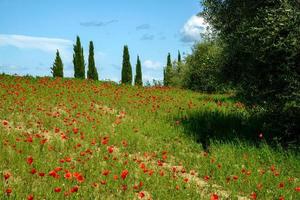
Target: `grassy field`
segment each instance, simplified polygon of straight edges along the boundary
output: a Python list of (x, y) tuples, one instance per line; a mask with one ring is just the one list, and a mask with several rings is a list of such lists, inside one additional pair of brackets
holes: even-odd
[(300, 199), (300, 158), (299, 154), (267, 146), (264, 139), (272, 133), (260, 133), (258, 120), (250, 118), (249, 112), (242, 103), (236, 101), (232, 95), (206, 95), (177, 89), (161, 88), (141, 88), (70, 79), (29, 78), (6, 76), (0, 77), (0, 172), (2, 176), (0, 183), (0, 199), (171, 199)]

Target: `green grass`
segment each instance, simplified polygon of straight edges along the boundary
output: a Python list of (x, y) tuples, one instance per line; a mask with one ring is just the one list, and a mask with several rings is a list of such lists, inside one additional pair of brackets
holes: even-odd
[[(300, 199), (300, 193), (296, 191), (300, 184), (300, 154), (268, 146), (263, 139), (259, 139), (261, 121), (250, 116), (248, 110), (231, 95), (213, 94), (215, 95), (202, 94), (177, 89), (161, 88), (142, 88), (114, 85), (98, 82), (83, 81), (70, 79), (28, 78), (5, 76), (0, 76), (0, 155), (0, 172), (4, 175), (0, 184), (0, 199), (26, 199), (30, 194), (36, 199), (63, 199), (67, 197), (71, 199), (138, 199), (145, 195), (142, 199), (209, 199), (213, 193), (233, 200), (240, 196), (250, 198), (255, 191), (258, 199), (279, 199), (282, 195), (286, 199)], [(59, 177), (54, 178), (48, 174), (57, 167), (62, 167), (57, 173)], [(128, 169), (128, 176), (123, 180), (120, 173)], [(69, 171), (74, 176), (69, 180), (64, 177)], [(75, 172), (80, 173), (84, 179), (74, 177)], [(30, 166), (26, 161), (31, 156), (33, 161)], [(70, 191), (74, 186), (78, 186), (78, 192)], [(104, 170), (110, 171), (107, 176), (103, 175)], [(61, 188), (61, 192), (55, 192), (54, 188)], [(5, 181), (4, 174), (11, 174)], [(37, 170), (35, 174), (30, 173), (32, 169)], [(9, 187), (13, 192), (7, 194)], [(263, 133), (266, 138), (270, 133)], [(38, 176), (42, 172), (45, 176)], [(283, 187), (278, 186), (283, 183)]]

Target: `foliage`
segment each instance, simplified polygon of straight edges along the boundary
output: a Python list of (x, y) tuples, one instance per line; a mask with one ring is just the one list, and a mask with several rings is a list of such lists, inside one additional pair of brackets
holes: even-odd
[(212, 92), (217, 91), (221, 89), (222, 84), (220, 80), (221, 58), (222, 49), (217, 42), (202, 42), (194, 46), (192, 54), (187, 56), (185, 60), (186, 62), (185, 64), (187, 68), (185, 72), (183, 83), (185, 88), (186, 88), (198, 91)]
[(82, 48), (79, 36), (77, 36), (76, 41), (76, 43), (73, 48), (74, 52), (73, 57), (74, 73), (74, 77), (77, 78), (81, 79), (85, 79), (85, 65), (83, 51), (83, 46)]
[(54, 78), (55, 77), (63, 77), (63, 63), (58, 50), (57, 49), (56, 56), (52, 69), (51, 67), (51, 72)]
[(94, 54), (94, 46), (92, 41), (90, 41), (89, 50), (88, 66), (87, 77), (88, 79), (97, 80), (98, 80), (98, 74), (97, 69), (95, 65)]
[(244, 0), (240, 1), (228, 0), (223, 1), (211, 0), (203, 0), (204, 9), (202, 15), (213, 27), (217, 31), (220, 38), (224, 43), (223, 66), (222, 73), (225, 80), (233, 81), (240, 89), (240, 95), (250, 104), (256, 103), (263, 106), (267, 109), (269, 114), (266, 118), (266, 127), (281, 139), (284, 143), (300, 141), (300, 64), (300, 31), (299, 27), (300, 21), (300, 6), (299, 1), (278, 0), (254, 1), (248, 1)]
[(167, 60), (167, 64), (165, 68), (164, 69), (164, 78), (163, 83), (164, 81), (164, 86), (169, 86), (171, 85), (172, 73), (173, 66), (172, 65), (171, 57), (170, 53), (168, 53)]
[(124, 84), (130, 84), (131, 86), (132, 82), (132, 69), (130, 61), (130, 57), (128, 47), (127, 45), (124, 46), (123, 55), (122, 71), (121, 78), (121, 82)]
[(137, 58), (136, 70), (135, 81), (135, 85), (142, 86), (143, 84), (142, 79), (142, 75), (141, 62), (139, 56)]

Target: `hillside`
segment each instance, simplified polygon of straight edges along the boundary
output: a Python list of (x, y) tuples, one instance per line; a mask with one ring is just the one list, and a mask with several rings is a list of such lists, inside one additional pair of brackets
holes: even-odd
[(249, 118), (249, 112), (244, 105), (236, 100), (232, 94), (202, 94), (184, 90), (161, 87), (151, 87), (147, 88), (113, 85), (104, 82), (70, 79), (30, 78), (1, 75), (0, 80), (0, 170), (3, 176), (0, 186), (0, 199), (64, 199), (66, 195), (71, 199), (218, 199), (280, 199), (300, 199), (300, 156), (294, 153), (271, 147), (265, 144), (265, 138), (269, 133), (261, 133), (256, 126), (259, 122)]

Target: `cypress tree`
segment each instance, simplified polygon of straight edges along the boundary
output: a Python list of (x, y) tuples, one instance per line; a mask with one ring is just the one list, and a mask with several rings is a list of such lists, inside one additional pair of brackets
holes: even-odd
[(98, 73), (95, 65), (94, 56), (94, 46), (92, 41), (90, 41), (89, 48), (89, 52), (88, 65), (87, 78), (90, 79), (94, 80), (98, 80)]
[(56, 56), (52, 69), (51, 67), (53, 77), (63, 77), (63, 63), (58, 50), (57, 49)]
[(83, 48), (82, 48), (79, 36), (77, 36), (76, 43), (73, 48), (74, 50), (73, 58), (74, 70), (74, 77), (77, 78), (84, 79), (85, 77), (85, 65), (84, 61)]
[(179, 50), (178, 53), (178, 58), (177, 62), (180, 63), (181, 63), (181, 54)]
[(128, 47), (127, 45), (124, 46), (123, 55), (122, 72), (121, 77), (122, 75), (121, 80), (121, 82), (124, 84), (132, 84), (132, 68), (130, 62), (130, 57)]
[(167, 61), (167, 65), (164, 69), (164, 86), (169, 86), (171, 82), (172, 74), (172, 65), (171, 56), (169, 52), (168, 54)]
[(137, 59), (136, 70), (135, 81), (135, 85), (141, 86), (143, 85), (142, 78), (142, 74), (141, 63), (138, 55)]

